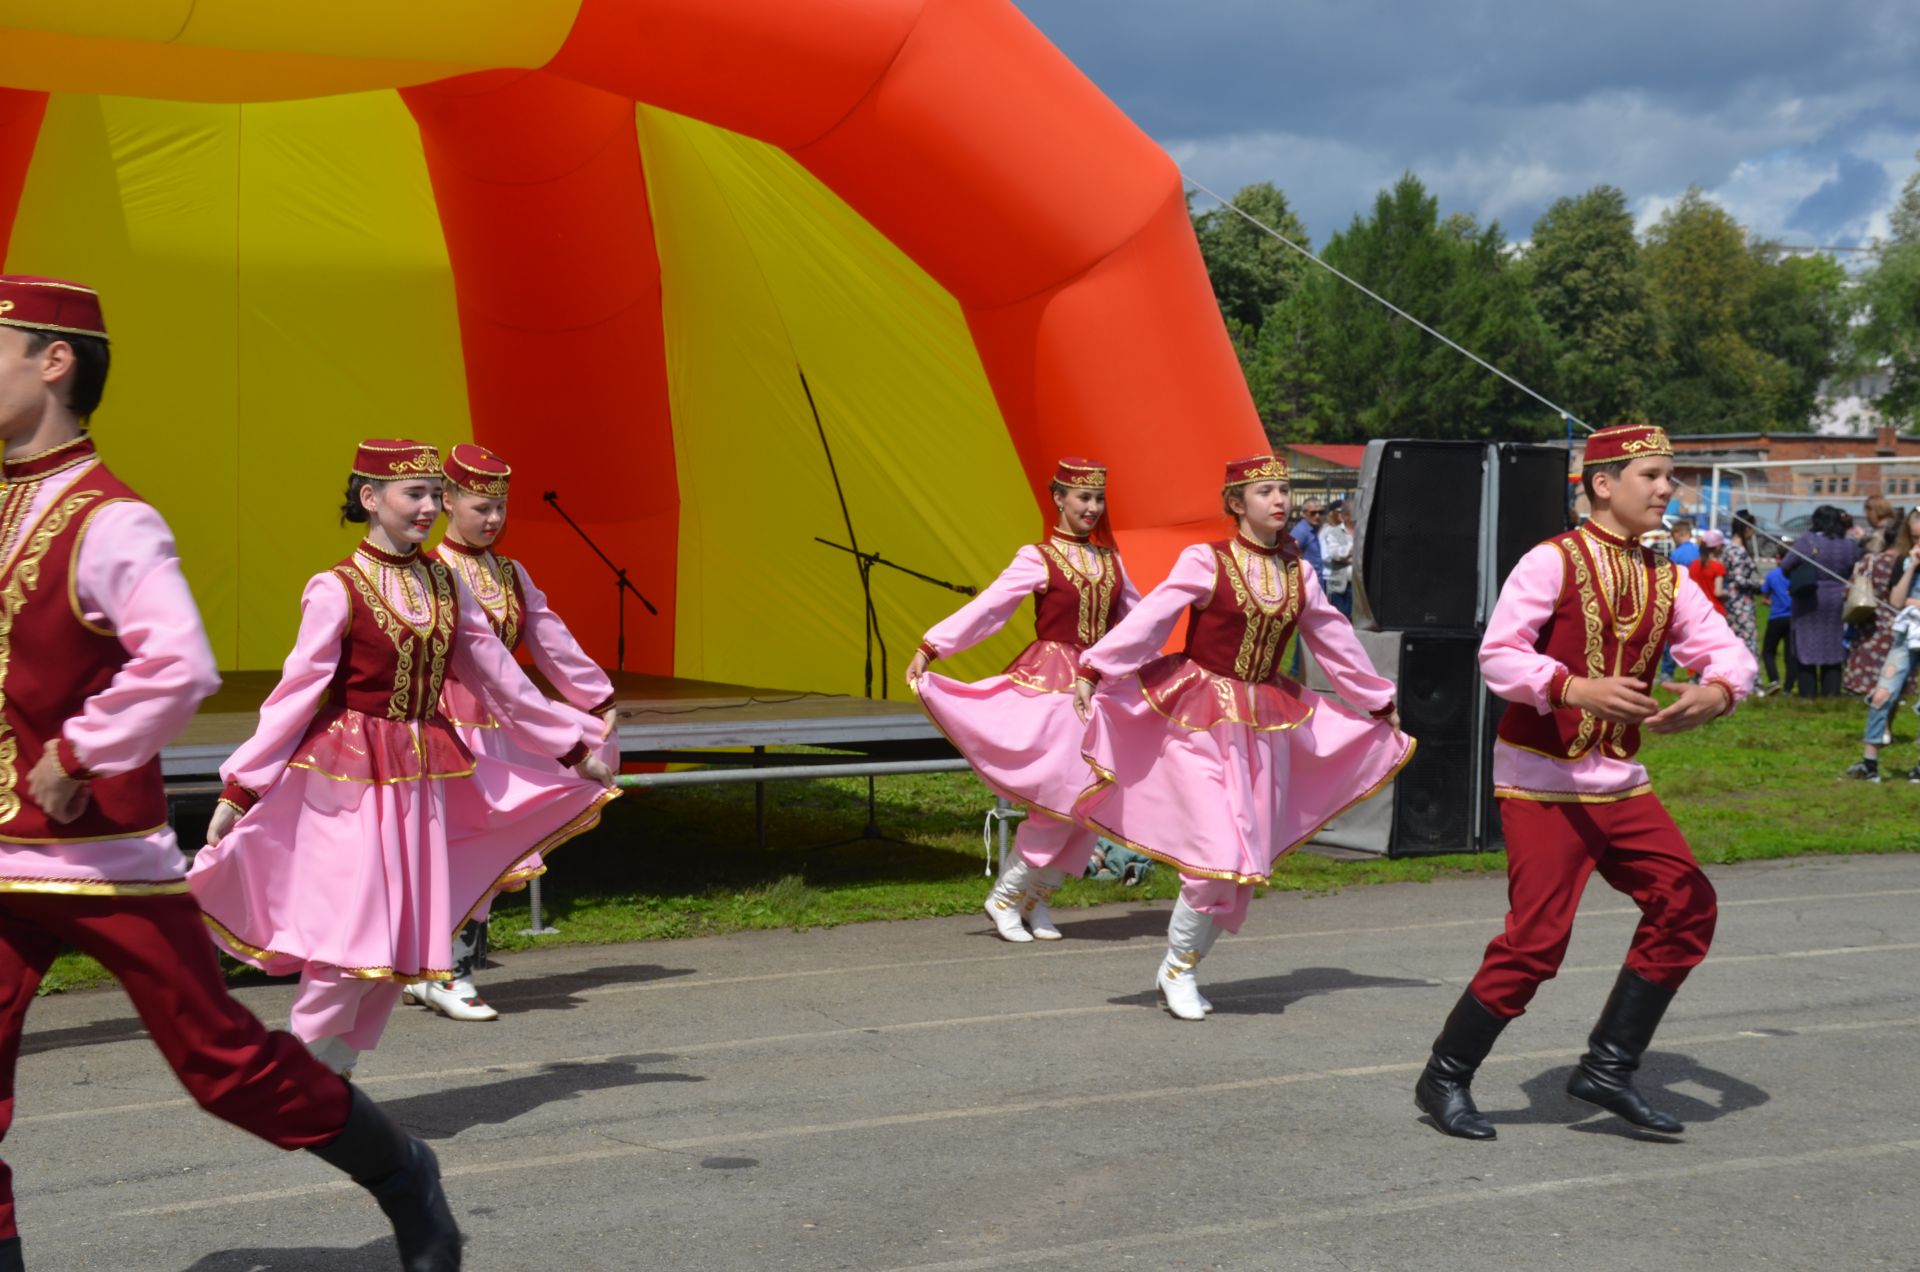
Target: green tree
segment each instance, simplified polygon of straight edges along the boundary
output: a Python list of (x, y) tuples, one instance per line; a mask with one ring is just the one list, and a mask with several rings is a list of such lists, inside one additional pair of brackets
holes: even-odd
[[(1920, 244), (1920, 170), (1916, 170), (1904, 182), (1900, 196), (1891, 212), (1891, 242), (1894, 247), (1904, 247)], [(1920, 162), (1920, 151), (1916, 151), (1915, 159)]]
[(1523, 261), (1531, 295), (1551, 336), (1552, 390), (1567, 408), (1596, 426), (1645, 416), (1654, 351), (1654, 329), (1641, 270), (1640, 247), (1625, 194), (1614, 186), (1600, 185), (1580, 196), (1558, 199), (1534, 225), (1532, 241)]
[(1888, 376), (1887, 391), (1875, 398), (1875, 406), (1888, 418), (1909, 427), (1920, 424), (1920, 240), (1911, 243), (1884, 246), (1873, 266), (1860, 279), (1854, 297), (1859, 318), (1852, 330), (1853, 370), (1860, 373), (1884, 370)]
[[(1726, 211), (1693, 186), (1650, 230), (1642, 254), (1646, 291), (1656, 321), (1657, 382), (1648, 402), (1653, 418), (1676, 433), (1762, 431), (1777, 424), (1776, 407), (1793, 390), (1791, 371), (1781, 359), (1753, 345), (1745, 333), (1766, 269), (1747, 245), (1745, 232)], [(1793, 426), (1804, 426), (1804, 415)]]
[[(1249, 348), (1269, 309), (1286, 298), (1310, 265), (1304, 258), (1229, 208), (1215, 207), (1194, 217), (1195, 230), (1222, 315), (1244, 327)], [(1308, 242), (1306, 226), (1291, 209), (1283, 191), (1264, 181), (1244, 187), (1232, 198), (1232, 204), (1301, 246)]]
[[(1317, 272), (1304, 280), (1289, 315), (1295, 335), (1267, 369), (1274, 389), (1268, 399), (1333, 440), (1389, 436), (1510, 439), (1542, 435), (1556, 426), (1535, 401), (1332, 275)], [(1372, 214), (1333, 237), (1324, 251), (1326, 261), (1526, 384), (1544, 380), (1548, 358), (1548, 335), (1497, 223), (1482, 228), (1468, 216), (1438, 217), (1437, 201), (1411, 173), (1377, 197)]]
[(1783, 253), (1776, 244), (1763, 242), (1751, 248), (1761, 270), (1742, 330), (1752, 347), (1777, 360), (1786, 376), (1770, 407), (1773, 421), (1785, 428), (1803, 427), (1817, 409), (1820, 389), (1842, 366), (1848, 332), (1847, 274), (1831, 255)]

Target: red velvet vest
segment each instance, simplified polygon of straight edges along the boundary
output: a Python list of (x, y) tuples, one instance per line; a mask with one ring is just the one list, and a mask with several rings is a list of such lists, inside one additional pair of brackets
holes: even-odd
[(1204, 604), (1190, 608), (1185, 655), (1214, 675), (1247, 682), (1262, 682), (1274, 678), (1281, 655), (1298, 621), (1303, 598), (1297, 549), (1289, 551), (1292, 540), (1283, 538), (1280, 550), (1271, 555), (1284, 594), (1279, 604), (1269, 611), (1242, 576), (1234, 560), (1231, 540), (1210, 544), (1215, 564), (1214, 590)]
[(342, 643), (342, 657), (330, 687), (328, 702), (379, 719), (399, 721), (428, 719), (435, 715), (455, 639), (458, 620), (457, 596), (450, 567), (429, 557), (424, 560), (432, 613), (424, 629), (417, 629), (389, 608), (375, 587), (349, 557), (332, 570), (347, 589), (350, 618)]
[[(1563, 559), (1562, 587), (1555, 606), (1536, 638), (1535, 648), (1562, 663), (1577, 677), (1633, 676), (1646, 678), (1656, 674), (1671, 624), (1679, 571), (1639, 544), (1622, 544), (1602, 530), (1585, 527), (1549, 539)], [(1503, 742), (1557, 759), (1578, 760), (1598, 747), (1603, 755), (1627, 761), (1636, 754), (1641, 740), (1638, 726), (1606, 722), (1577, 708), (1559, 707), (1546, 716), (1523, 704), (1509, 703), (1497, 732)], [(1599, 581), (1604, 571), (1624, 578), (1630, 570), (1643, 575), (1646, 600), (1636, 615), (1616, 616)]]
[[(523, 627), (526, 602), (520, 575), (512, 560), (496, 555), (494, 559), (500, 569), (497, 578), (505, 593), (505, 604), (501, 612), (497, 613), (485, 604), (480, 605), (496, 634), (510, 652), (517, 652), (524, 634)], [(443, 561), (456, 570), (460, 569), (459, 557), (472, 561), (476, 570), (486, 570), (479, 553), (464, 550), (444, 539), (437, 549)], [(469, 591), (474, 591), (478, 603), (478, 591), (469, 586)]]
[(1069, 644), (1084, 649), (1104, 637), (1115, 620), (1122, 597), (1116, 554), (1110, 550), (1089, 544), (1081, 549), (1098, 557), (1102, 568), (1099, 579), (1091, 579), (1073, 567), (1071, 553), (1051, 538), (1036, 545), (1048, 570), (1047, 590), (1035, 594), (1035, 627), (1037, 640)]
[(91, 625), (81, 616), (76, 588), (77, 558), (92, 518), (103, 506), (140, 497), (96, 462), (19, 532), (13, 562), (0, 568), (0, 785), (0, 842), (48, 843), (144, 836), (164, 826), (168, 817), (158, 756), (130, 772), (90, 780), (88, 808), (75, 820), (63, 825), (50, 822), (27, 794), (26, 777), (67, 720), (80, 713), (86, 701), (105, 687), (130, 658), (113, 631)]

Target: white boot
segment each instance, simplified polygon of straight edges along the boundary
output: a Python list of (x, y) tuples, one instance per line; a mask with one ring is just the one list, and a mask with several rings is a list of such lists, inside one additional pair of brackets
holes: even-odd
[(436, 982), (420, 982), (417, 987), (416, 1000), (445, 1016), (455, 1021), (490, 1021), (498, 1018), (499, 1013), (484, 1001), (470, 979), (462, 978), (443, 984)]
[(985, 912), (993, 922), (1000, 936), (1009, 942), (1024, 943), (1034, 940), (1021, 923), (1023, 898), (1034, 873), (1023, 859), (1016, 858), (1007, 868), (990, 892), (984, 906)]
[(340, 1036), (333, 1035), (306, 1044), (314, 1058), (341, 1077), (350, 1079), (360, 1054), (358, 1050), (346, 1044)]
[(1192, 909), (1183, 898), (1177, 901), (1169, 926), (1169, 947), (1155, 978), (1167, 1008), (1176, 1017), (1186, 1020), (1202, 1020), (1212, 1006), (1200, 995), (1195, 969), (1214, 944), (1220, 930), (1208, 916)]
[(1064, 879), (1064, 871), (1053, 867), (1032, 870), (1032, 881), (1026, 889), (1023, 917), (1034, 938), (1043, 941), (1061, 940), (1064, 936), (1056, 927), (1051, 917), (1049, 904), (1052, 896)]

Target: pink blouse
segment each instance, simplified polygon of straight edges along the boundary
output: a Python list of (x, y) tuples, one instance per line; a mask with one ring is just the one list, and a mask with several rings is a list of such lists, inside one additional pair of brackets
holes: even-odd
[[(1548, 542), (1532, 548), (1515, 567), (1502, 587), (1478, 653), (1483, 679), (1498, 697), (1551, 713), (1550, 685), (1563, 664), (1534, 648), (1538, 634), (1557, 605), (1563, 583), (1564, 557)], [(1674, 659), (1704, 683), (1723, 683), (1737, 704), (1748, 695), (1758, 670), (1753, 652), (1734, 633), (1699, 586), (1683, 570), (1679, 576), (1668, 638)], [(1497, 794), (1604, 796), (1621, 797), (1651, 788), (1645, 768), (1636, 761), (1608, 757), (1598, 747), (1577, 761), (1559, 760), (1496, 741), (1493, 778)]]
[[(62, 727), (62, 734), (84, 768), (104, 776), (128, 772), (149, 761), (187, 725), (201, 702), (221, 685), (215, 662), (191, 592), (181, 570), (170, 528), (155, 508), (142, 503), (115, 502), (97, 511), (81, 543), (75, 576), (76, 597), (87, 622), (114, 630), (130, 657), (114, 678)], [(140, 838), (65, 844), (10, 844), (0, 841), (0, 890), (107, 894), (149, 891), (184, 891), (186, 864), (170, 827)], [(21, 524), (29, 525), (89, 467), (43, 478)], [(19, 545), (0, 543), (0, 552), (10, 556)]]
[[(922, 643), (944, 659), (984, 641), (1001, 630), (1028, 597), (1046, 590), (1050, 574), (1037, 546), (1030, 544), (1021, 547), (1005, 570), (979, 594), (927, 632)], [(1119, 563), (1118, 553), (1106, 557), (1120, 572), (1122, 599), (1117, 611), (1125, 616), (1141, 601), (1139, 592)]]

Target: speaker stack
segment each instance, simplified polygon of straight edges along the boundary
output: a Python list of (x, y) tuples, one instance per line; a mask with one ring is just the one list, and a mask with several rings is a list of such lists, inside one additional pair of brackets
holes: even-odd
[[(1499, 585), (1526, 550), (1567, 527), (1567, 452), (1554, 446), (1380, 439), (1368, 444), (1361, 473), (1361, 502), (1355, 525), (1354, 624), (1378, 671), (1396, 681), (1402, 728), (1420, 744), (1387, 793), (1338, 819), (1317, 837), (1323, 843), (1396, 857), (1482, 850), (1501, 847), (1497, 811), (1491, 795), (1491, 748), (1504, 703), (1487, 692), (1478, 672), (1477, 649)], [(1309, 682), (1324, 692), (1327, 684), (1316, 668)]]

